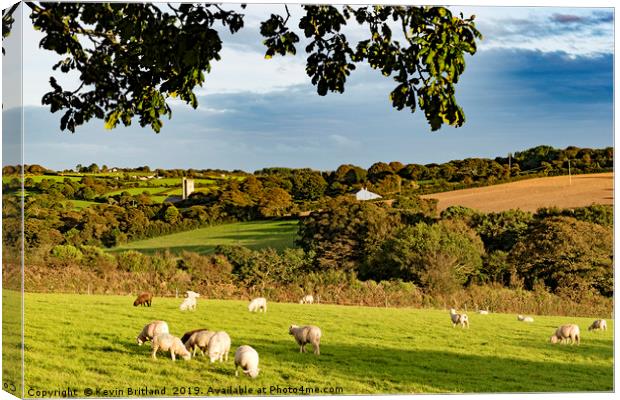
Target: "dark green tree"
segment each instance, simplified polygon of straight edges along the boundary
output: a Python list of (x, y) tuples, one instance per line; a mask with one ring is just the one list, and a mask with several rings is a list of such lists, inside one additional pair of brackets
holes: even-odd
[[(209, 73), (213, 62), (221, 59), (223, 29), (235, 34), (244, 27), (244, 14), (217, 4), (190, 3), (161, 5), (148, 3), (61, 3), (27, 2), (33, 26), (44, 35), (39, 45), (62, 56), (53, 69), (79, 75), (80, 85), (76, 88), (65, 89), (54, 76), (50, 78), (52, 90), (44, 95), (42, 102), (53, 112), (63, 111), (60, 121), (61, 129), (75, 132), (77, 127), (94, 118), (105, 120), (105, 127), (114, 128), (120, 123), (129, 126), (136, 117), (141, 126), (149, 126), (156, 132), (160, 132), (163, 116), (171, 116), (170, 98), (177, 98), (195, 108), (199, 105), (194, 89), (205, 82), (205, 73)], [(306, 37), (306, 72), (322, 97), (329, 92), (344, 92), (346, 80), (357, 64), (365, 64), (394, 80), (396, 85), (389, 97), (394, 108), (422, 109), (432, 129), (437, 130), (445, 123), (459, 127), (465, 122), (464, 114), (455, 97), (455, 86), (465, 68), (465, 54), (476, 53), (476, 40), (481, 37), (471, 17), (455, 16), (445, 7), (361, 6), (302, 5), (304, 14), (298, 22), (299, 33)], [(266, 49), (265, 58), (295, 53), (301, 37), (289, 26), (290, 15), (285, 5), (282, 15), (272, 14), (260, 27)], [(352, 44), (342, 30), (349, 23), (358, 23), (367, 29), (367, 38)], [(14, 7), (3, 14), (3, 37), (8, 36), (13, 22)]]

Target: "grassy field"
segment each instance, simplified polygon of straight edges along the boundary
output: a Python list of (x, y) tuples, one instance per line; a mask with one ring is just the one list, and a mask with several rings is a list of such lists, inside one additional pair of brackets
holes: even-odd
[[(191, 394), (207, 395), (209, 389), (240, 385), (255, 389), (278, 387), (342, 387), (342, 394), (387, 393), (433, 393), (587, 391), (613, 391), (613, 321), (608, 321), (610, 330), (604, 332), (587, 332), (591, 319), (537, 316), (532, 324), (517, 322), (515, 315), (495, 314), (486, 315), (470, 314), (470, 329), (452, 328), (447, 311), (270, 303), (267, 314), (249, 314), (246, 301), (199, 300), (196, 312), (182, 312), (177, 309), (182, 299), (155, 298), (151, 308), (133, 308), (131, 296), (98, 296), (55, 294), (26, 294), (25, 331), (26, 390), (33, 388), (51, 390), (70, 387), (78, 389), (78, 396), (86, 388), (166, 388), (166, 395), (174, 395), (174, 387), (191, 387)], [(188, 361), (178, 360), (173, 363), (168, 355), (161, 353), (156, 361), (150, 358), (150, 346), (137, 346), (135, 338), (145, 324), (156, 319), (167, 320), (172, 334), (180, 336), (186, 331), (201, 327), (228, 332), (232, 339), (231, 357), (228, 362), (210, 365), (202, 355)], [(318, 325), (322, 330), (321, 355), (301, 354), (287, 330), (290, 323)], [(254, 380), (244, 377), (235, 378), (232, 355), (238, 345), (252, 345), (260, 355), (260, 376)], [(557, 325), (568, 322), (579, 324), (582, 330), (582, 345), (550, 345), (547, 340)], [(14, 356), (16, 349), (9, 348), (9, 355)]]
[(571, 180), (568, 176), (563, 176), (531, 179), (505, 184), (446, 192), (421, 196), (421, 197), (439, 199), (438, 209), (441, 211), (452, 205), (460, 205), (486, 212), (495, 212), (519, 208), (525, 211), (535, 211), (539, 208), (556, 206), (562, 208), (566, 208), (586, 206), (593, 204), (613, 204), (613, 173), (574, 175)]
[(168, 249), (173, 252), (178, 253), (184, 250), (202, 253), (211, 253), (217, 245), (242, 245), (254, 249), (270, 247), (280, 250), (292, 246), (297, 232), (297, 220), (286, 220), (284, 221), (256, 221), (226, 224), (192, 230), (129, 243), (112, 249), (112, 251), (136, 250), (150, 254)]
[(114, 191), (106, 193), (107, 196), (112, 196), (123, 193), (123, 192), (127, 192), (131, 195), (138, 195), (144, 193), (142, 192), (147, 192), (151, 194), (158, 194), (167, 190), (161, 187), (139, 187), (137, 188), (129, 188), (121, 189)]

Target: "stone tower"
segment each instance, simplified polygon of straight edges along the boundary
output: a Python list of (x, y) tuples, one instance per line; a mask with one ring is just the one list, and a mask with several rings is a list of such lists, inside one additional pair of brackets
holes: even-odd
[(194, 181), (193, 179), (189, 179), (184, 177), (182, 181), (182, 199), (184, 200), (188, 198), (190, 194), (194, 192)]

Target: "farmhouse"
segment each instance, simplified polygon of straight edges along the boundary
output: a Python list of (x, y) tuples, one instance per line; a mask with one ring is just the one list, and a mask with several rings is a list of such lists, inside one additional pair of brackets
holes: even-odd
[(355, 194), (357, 200), (360, 201), (364, 201), (378, 199), (383, 197), (375, 193), (369, 191), (365, 188), (363, 188)]

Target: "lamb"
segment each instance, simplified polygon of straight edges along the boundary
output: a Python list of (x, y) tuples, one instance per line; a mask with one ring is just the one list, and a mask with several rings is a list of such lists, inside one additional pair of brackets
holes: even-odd
[(261, 311), (266, 312), (267, 310), (267, 301), (264, 297), (260, 297), (252, 300), (248, 306), (249, 311), (252, 312), (256, 312)]
[(159, 334), (164, 333), (169, 333), (169, 329), (167, 324), (165, 321), (161, 321), (157, 320), (158, 321), (153, 321), (145, 326), (141, 332), (137, 337), (137, 341), (138, 345), (142, 345), (143, 343), (151, 340)]
[(299, 302), (299, 304), (312, 304), (314, 303), (314, 299), (313, 295), (305, 295)]
[(185, 360), (189, 360), (191, 357), (190, 353), (183, 344), (179, 338), (169, 334), (170, 333), (162, 333), (154, 337), (152, 344), (152, 359), (157, 359), (156, 354), (158, 350), (166, 351), (170, 351), (171, 357), (174, 362), (176, 359), (176, 355), (178, 355)]
[(220, 362), (228, 360), (228, 354), (230, 350), (231, 344), (231, 340), (228, 334), (223, 331), (219, 331), (214, 334), (211, 338), (208, 343), (208, 354), (209, 358), (212, 363), (219, 359)]
[(150, 292), (142, 292), (137, 298), (132, 305), (137, 306), (142, 305), (142, 306), (146, 305), (150, 308), (153, 296)]
[(197, 302), (196, 303), (196, 298), (200, 297), (200, 294), (197, 293), (192, 291), (187, 291), (187, 296), (184, 300), (180, 306), (180, 310), (182, 311), (189, 310), (195, 310)]
[(580, 345), (580, 330), (578, 326), (574, 324), (561, 325), (563, 326), (558, 327), (554, 334), (550, 338), (550, 342), (553, 344), (559, 343), (565, 343), (570, 340), (571, 344), (577, 343), (575, 344)]
[(534, 321), (533, 317), (527, 316), (526, 316), (519, 314), (517, 317), (518, 321), (527, 322), (534, 322)]
[(588, 331), (595, 330), (607, 330), (607, 327), (606, 320), (602, 319), (600, 319), (593, 321), (593, 323), (588, 327)]
[(454, 328), (458, 324), (460, 324), (462, 328), (466, 328), (465, 327), (469, 328), (468, 316), (465, 314), (458, 314), (454, 308), (452, 308), (451, 310), (450, 308), (450, 313), (453, 326)]
[(320, 355), (320, 339), (322, 334), (320, 328), (316, 326), (303, 326), (291, 325), (289, 328), (289, 334), (294, 336), (296, 341), (300, 346), (300, 352), (305, 352), (305, 345), (309, 343), (312, 344), (314, 350), (314, 354)]
[(202, 330), (192, 334), (185, 342), (181, 339), (188, 351), (189, 350), (193, 350), (192, 356), (195, 356), (197, 350), (200, 350), (202, 355), (204, 356), (204, 351), (208, 349), (209, 342), (211, 338), (215, 335), (215, 332), (206, 330)]
[(197, 329), (190, 331), (186, 332), (181, 338), (181, 340), (183, 343), (187, 342), (187, 341), (194, 333), (202, 331), (206, 331), (209, 329), (207, 328), (200, 328), (202, 329)]
[(241, 367), (244, 374), (250, 376), (251, 378), (255, 378), (258, 376), (260, 369), (258, 368), (259, 360), (259, 356), (255, 349), (250, 346), (246, 345), (242, 345), (236, 350), (234, 359), (235, 365), (235, 376), (238, 376), (238, 372), (237, 368)]

